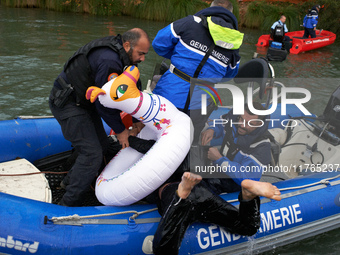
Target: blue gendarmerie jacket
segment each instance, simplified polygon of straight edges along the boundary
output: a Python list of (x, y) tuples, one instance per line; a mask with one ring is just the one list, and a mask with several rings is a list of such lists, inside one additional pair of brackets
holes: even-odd
[(303, 22), (303, 26), (306, 28), (313, 29), (315, 28), (318, 22), (318, 12), (317, 10), (313, 8), (304, 18)]
[[(232, 178), (239, 186), (244, 179), (251, 179), (257, 181), (259, 181), (262, 175), (263, 170), (263, 166), (268, 166), (271, 161), (271, 146), (269, 138), (265, 138), (259, 141), (258, 138), (262, 136), (268, 129), (269, 121), (264, 121), (264, 125), (255, 129), (254, 131), (247, 135), (239, 135), (235, 124), (232, 125), (232, 129), (234, 141), (240, 148), (240, 149), (232, 161), (227, 157), (223, 151), (223, 156), (219, 159), (213, 162), (213, 165), (218, 165), (229, 170), (225, 173), (231, 178)], [(217, 138), (225, 135), (225, 125), (230, 125), (232, 119), (232, 123), (238, 123), (237, 116), (233, 115), (231, 110), (225, 118), (229, 122), (224, 125), (217, 125), (208, 129), (214, 129), (214, 137)]]
[[(157, 54), (163, 57), (170, 59), (172, 64), (179, 70), (193, 78), (195, 71), (211, 45), (213, 41), (208, 29), (202, 25), (200, 14), (207, 17), (211, 16), (212, 21), (220, 26), (229, 28), (234, 30), (238, 29), (236, 17), (230, 12), (222, 7), (217, 6), (204, 9), (193, 15), (188, 16), (174, 22), (160, 30), (153, 41), (152, 45)], [(197, 78), (232, 78), (237, 74), (240, 60), (239, 50), (225, 49), (215, 45), (214, 50), (200, 72)], [(168, 70), (161, 78), (158, 82), (153, 92), (162, 96), (170, 100), (178, 109), (183, 109), (189, 92), (190, 84)], [(191, 104), (191, 109), (200, 109), (200, 100), (196, 104), (193, 100)]]

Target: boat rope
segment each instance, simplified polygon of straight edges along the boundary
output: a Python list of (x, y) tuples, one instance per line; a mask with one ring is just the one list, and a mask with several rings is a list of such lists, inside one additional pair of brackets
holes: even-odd
[[(160, 221), (160, 217), (152, 218), (139, 219), (135, 219), (140, 215), (155, 211), (158, 209), (156, 208), (151, 208), (140, 212), (133, 210), (111, 213), (91, 215), (81, 216), (77, 214), (67, 216), (53, 217), (49, 220), (45, 215), (45, 223), (46, 225), (48, 220), (53, 222), (54, 224), (67, 225), (77, 225), (79, 226), (83, 224), (126, 224), (124, 225), (133, 224), (152, 223), (156, 223)], [(278, 190), (283, 191), (297, 189), (299, 190), (281, 195), (282, 198), (286, 198), (291, 197), (295, 195), (299, 195), (320, 189), (331, 184), (336, 185), (340, 184), (340, 181), (330, 183), (330, 181), (340, 177), (340, 174), (333, 177), (323, 179), (319, 181), (305, 185), (295, 186), (284, 188)], [(95, 218), (113, 216), (122, 215), (124, 214), (133, 214), (128, 220), (124, 219), (93, 219)], [(267, 203), (273, 200), (266, 198), (261, 199), (261, 204)], [(231, 203), (239, 201), (237, 198), (232, 200), (227, 200), (227, 202)], [(235, 206), (238, 207), (238, 205)]]
[(29, 119), (42, 119), (49, 118), (53, 118), (55, 117), (50, 115), (46, 116), (37, 116), (25, 115), (23, 116), (18, 116), (17, 119), (24, 119), (22, 120)]
[(304, 185), (291, 187), (284, 188), (278, 189), (281, 191), (289, 190), (294, 189), (299, 189), (308, 187), (313, 186), (319, 184), (323, 184), (328, 185), (330, 182), (329, 181), (340, 177), (340, 173), (339, 175), (332, 177), (323, 179), (319, 181), (312, 183)]
[(60, 172), (50, 171), (42, 171), (40, 172), (32, 172), (28, 173), (14, 174), (0, 174), (0, 177), (4, 177), (21, 176), (33, 175), (38, 174), (66, 174), (69, 172), (67, 171)]
[[(315, 186), (319, 184), (323, 185), (327, 185), (326, 186), (330, 184), (330, 181), (340, 177), (340, 174), (333, 177), (327, 178), (326, 178), (316, 182), (304, 185), (288, 187), (279, 189), (281, 191), (292, 190), (297, 189), (301, 189), (310, 187)], [(283, 198), (287, 198), (292, 196), (295, 195), (295, 192), (291, 192), (293, 193), (287, 193), (280, 196)], [(261, 204), (266, 203), (271, 201), (271, 199), (265, 198), (261, 200)], [(230, 203), (239, 201), (238, 200), (238, 199), (235, 199), (226, 201)], [(314, 191), (306, 189), (305, 192), (300, 191), (299, 194), (308, 193), (306, 192)], [(334, 183), (334, 185), (336, 185), (340, 184), (340, 180), (339, 182)], [(319, 189), (320, 188), (316, 188), (315, 190)]]
[(84, 219), (90, 219), (94, 218), (103, 217), (113, 216), (125, 214), (133, 214), (130, 218), (129, 216), (129, 221), (133, 221), (140, 215), (148, 213), (157, 210), (157, 208), (152, 208), (147, 210), (146, 210), (138, 212), (138, 211), (133, 210), (118, 212), (114, 213), (100, 214), (92, 215), (80, 216), (77, 214), (72, 215), (68, 216), (53, 217), (50, 219), (48, 219), (54, 223), (55, 223), (67, 221), (78, 221)]

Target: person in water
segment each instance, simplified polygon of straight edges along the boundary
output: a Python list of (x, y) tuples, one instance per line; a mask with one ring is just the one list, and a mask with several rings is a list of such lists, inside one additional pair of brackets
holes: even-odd
[(160, 190), (163, 205), (165, 209), (155, 234), (153, 242), (153, 252), (157, 255), (173, 255), (178, 253), (182, 240), (187, 229), (193, 222), (203, 222), (216, 224), (224, 228), (232, 233), (248, 236), (254, 235), (260, 227), (260, 202), (259, 195), (277, 201), (281, 201), (281, 191), (275, 186), (266, 182), (262, 182), (246, 179), (242, 181), (241, 185), (242, 189), (238, 197), (240, 204), (238, 209), (211, 191), (205, 184), (201, 176), (189, 172), (185, 172), (180, 183), (176, 183), (168, 184)]

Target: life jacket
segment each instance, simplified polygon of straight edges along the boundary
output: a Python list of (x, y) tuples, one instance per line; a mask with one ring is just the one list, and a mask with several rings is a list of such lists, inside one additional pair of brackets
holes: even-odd
[(88, 54), (94, 49), (104, 47), (108, 47), (119, 54), (121, 60), (123, 64), (123, 67), (130, 65), (130, 61), (128, 56), (126, 52), (120, 42), (121, 40), (121, 35), (114, 36), (116, 37), (111, 36), (98, 39), (92, 41), (77, 50), (71, 58), (65, 63), (64, 68), (64, 72), (66, 73), (67, 79), (76, 92), (77, 103), (85, 107), (91, 107), (92, 104), (85, 98), (85, 94), (87, 89), (95, 84), (93, 77), (91, 77), (92, 70), (89, 62), (87, 58)]
[[(209, 57), (212, 53), (215, 47), (218, 46), (225, 49), (232, 50), (238, 50), (242, 44), (243, 40), (244, 34), (235, 29), (228, 28), (215, 23), (212, 20), (212, 16), (199, 15), (199, 18), (201, 18), (201, 24), (208, 30), (213, 41), (200, 63), (197, 67), (195, 71), (194, 76), (192, 77), (182, 72), (175, 69), (174, 72), (177, 75), (188, 82), (193, 78), (197, 78), (204, 65), (207, 61)], [(193, 91), (194, 91), (191, 83), (191, 88), (188, 95), (184, 109), (184, 112), (188, 112), (190, 102)]]
[[(230, 160), (233, 161), (237, 153), (241, 150), (241, 146), (234, 142), (233, 129), (231, 125), (225, 125), (225, 135), (222, 142), (220, 150), (220, 153), (225, 156)], [(281, 147), (272, 134), (267, 130), (249, 143), (248, 148), (242, 148), (243, 150), (245, 149), (249, 149), (251, 145), (268, 139), (270, 140), (271, 147), (272, 159), (271, 165), (276, 165), (278, 161), (279, 155), (281, 151)], [(227, 118), (225, 114), (223, 118)]]
[(284, 26), (279, 24), (274, 28), (273, 35), (273, 41), (278, 42), (282, 42), (284, 38), (285, 33), (284, 32)]

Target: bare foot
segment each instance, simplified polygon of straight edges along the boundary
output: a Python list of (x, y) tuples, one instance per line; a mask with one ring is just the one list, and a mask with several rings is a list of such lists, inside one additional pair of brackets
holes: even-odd
[(266, 182), (252, 181), (254, 180), (245, 179), (247, 180), (242, 181), (241, 185), (242, 187), (242, 196), (244, 200), (249, 200), (253, 199), (257, 196), (261, 196), (279, 201), (281, 200), (281, 193), (279, 189), (275, 186), (270, 183)]
[(185, 199), (190, 195), (191, 191), (197, 183), (198, 184), (202, 179), (203, 178), (199, 175), (188, 172), (185, 172), (182, 177), (182, 181), (179, 183), (178, 188), (178, 196), (183, 199)]

